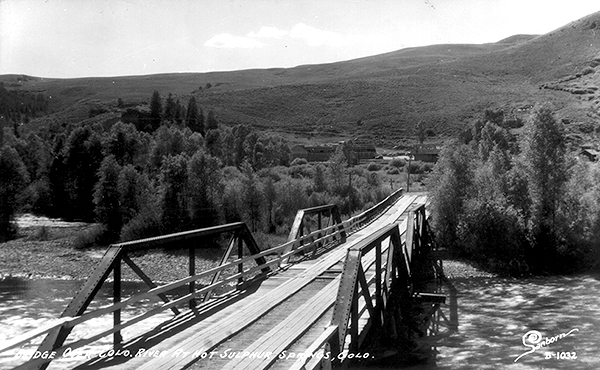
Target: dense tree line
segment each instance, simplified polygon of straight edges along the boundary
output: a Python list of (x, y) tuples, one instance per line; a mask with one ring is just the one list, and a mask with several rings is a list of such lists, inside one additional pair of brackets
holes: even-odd
[[(0, 125), (13, 127), (14, 132), (18, 135), (18, 128), (22, 123), (27, 123), (32, 119), (47, 113), (49, 102), (45, 95), (41, 93), (36, 94), (25, 91), (19, 91), (7, 90), (2, 82), (0, 82)], [(0, 136), (0, 146), (2, 141)]]
[(250, 125), (221, 126), (212, 110), (205, 116), (192, 96), (185, 109), (170, 94), (164, 102), (155, 91), (145, 120), (134, 122), (118, 122), (106, 129), (101, 123), (93, 126), (70, 125), (61, 133), (39, 132), (18, 137), (5, 128), (5, 140), (0, 159), (4, 183), (2, 197), (2, 234), (5, 239), (14, 235), (14, 224), (10, 222), (16, 211), (21, 210), (71, 220), (98, 222), (102, 225), (91, 241), (100, 243), (127, 240), (236, 221), (245, 221), (254, 231), (287, 233), (297, 209), (333, 202), (338, 203), (346, 213), (374, 204), (388, 194), (373, 176), (359, 169), (348, 169), (345, 153), (340, 149), (329, 165), (312, 165), (300, 160), (293, 161), (288, 144), (281, 137), (258, 132)]
[(457, 254), (476, 260), (492, 268), (517, 274), (571, 270), (585, 266), (592, 256), (598, 257), (600, 234), (600, 190), (597, 179), (600, 169), (597, 164), (583, 162), (567, 154), (564, 130), (548, 106), (537, 106), (526, 124), (519, 141), (505, 128), (511, 125), (502, 122), (503, 116), (486, 114), (483, 119), (476, 122), (469, 133), (453, 144), (445, 148), (434, 170), (432, 189), (435, 228), (439, 241)]

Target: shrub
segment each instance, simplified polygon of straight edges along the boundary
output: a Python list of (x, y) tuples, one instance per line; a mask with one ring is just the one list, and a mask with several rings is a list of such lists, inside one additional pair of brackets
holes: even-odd
[(591, 74), (595, 72), (594, 68), (590, 67), (586, 67), (581, 73), (582, 75), (586, 75)]
[(392, 175), (396, 175), (400, 173), (399, 169), (397, 168), (393, 168), (389, 169), (386, 173)]
[(374, 162), (370, 162), (367, 166), (367, 170), (370, 171), (379, 171), (381, 169), (381, 165), (379, 164)]
[(389, 163), (390, 166), (398, 168), (398, 169), (401, 168), (405, 167), (406, 163), (407, 163), (404, 159), (400, 158), (393, 158)]
[(308, 164), (308, 161), (304, 158), (295, 158), (291, 163), (290, 165), (293, 166), (304, 165)]
[(50, 235), (49, 230), (47, 226), (41, 226), (41, 227), (37, 229), (32, 237), (32, 240), (42, 241), (46, 241), (49, 240)]
[(152, 207), (146, 207), (122, 228), (120, 238), (121, 242), (141, 239), (156, 236), (162, 234), (163, 230), (161, 225), (159, 212)]
[(113, 241), (112, 238), (112, 234), (105, 225), (100, 224), (96, 224), (89, 228), (80, 232), (74, 239), (74, 247), (77, 249), (84, 249), (92, 247), (102, 246), (108, 244)]
[(424, 166), (423, 162), (417, 161), (413, 161), (411, 162), (406, 164), (405, 168), (405, 172), (412, 174), (420, 174), (424, 173)]

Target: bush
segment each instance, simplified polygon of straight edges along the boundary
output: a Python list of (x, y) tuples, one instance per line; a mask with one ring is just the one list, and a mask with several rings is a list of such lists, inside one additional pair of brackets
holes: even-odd
[(594, 68), (590, 67), (586, 67), (581, 73), (582, 75), (586, 75), (591, 74), (595, 72)]
[(105, 225), (97, 224), (81, 232), (75, 237), (74, 242), (74, 247), (77, 249), (84, 249), (93, 247), (104, 246), (112, 242), (112, 234)]
[(374, 162), (370, 162), (367, 166), (367, 170), (370, 171), (378, 171), (383, 167), (379, 164)]
[(121, 229), (120, 240), (124, 242), (128, 241), (141, 239), (155, 236), (163, 234), (159, 213), (155, 210), (149, 207), (147, 207), (139, 213)]
[(405, 167), (406, 163), (407, 163), (404, 159), (400, 158), (393, 158), (389, 163), (390, 166), (398, 168), (398, 169), (401, 168)]
[(423, 162), (417, 161), (413, 161), (411, 162), (406, 164), (405, 168), (405, 172), (412, 174), (421, 174), (425, 172), (424, 170), (424, 166)]
[(295, 158), (291, 163), (290, 165), (293, 166), (304, 165), (308, 164), (308, 161), (304, 158)]
[(392, 175), (398, 175), (400, 172), (398, 168), (393, 168), (389, 169), (386, 173)]

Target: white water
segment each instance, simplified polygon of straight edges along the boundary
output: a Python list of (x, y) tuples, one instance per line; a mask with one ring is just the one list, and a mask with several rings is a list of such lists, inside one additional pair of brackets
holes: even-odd
[[(429, 338), (427, 343), (437, 348), (437, 355), (431, 356), (426, 363), (409, 367), (409, 369), (464, 369), (469, 370), (492, 369), (600, 369), (600, 275), (579, 275), (567, 277), (532, 278), (521, 280), (483, 277), (453, 281), (457, 294), (458, 331), (450, 331), (443, 326), (438, 337)], [(67, 304), (81, 286), (81, 281), (10, 279), (0, 280), (0, 342), (50, 322), (61, 314)], [(523, 344), (523, 335), (531, 330), (538, 330), (544, 338), (550, 338), (573, 330), (578, 329), (566, 337), (555, 341), (546, 347), (524, 356), (515, 363), (516, 358), (530, 349)], [(112, 326), (112, 318), (109, 314), (103, 318), (91, 321), (74, 331), (68, 342)], [(125, 339), (172, 316), (170, 310), (140, 326), (124, 331)], [(15, 357), (16, 350), (0, 354), (0, 369), (9, 369), (23, 362)], [(89, 354), (97, 354), (110, 348), (112, 335), (88, 347)], [(93, 307), (109, 304), (111, 300), (112, 288), (110, 284), (105, 285)], [(137, 304), (123, 313), (124, 318), (143, 312), (153, 303), (148, 301)], [(124, 283), (122, 296), (126, 297), (145, 287), (138, 283)], [(577, 359), (545, 359), (547, 353), (576, 353)], [(53, 362), (52, 368), (66, 368), (74, 364), (73, 360), (61, 359)], [(382, 365), (373, 365), (359, 369), (380, 369)], [(449, 308), (446, 304), (442, 311), (449, 318)], [(23, 348), (31, 351), (37, 347), (29, 345)]]

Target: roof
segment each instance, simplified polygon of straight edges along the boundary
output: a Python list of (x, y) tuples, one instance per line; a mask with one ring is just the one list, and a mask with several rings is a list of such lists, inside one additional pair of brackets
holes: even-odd
[(600, 155), (600, 151), (594, 149), (590, 149), (584, 148), (586, 149), (582, 149), (581, 153), (585, 153), (589, 154), (593, 156), (598, 156)]

